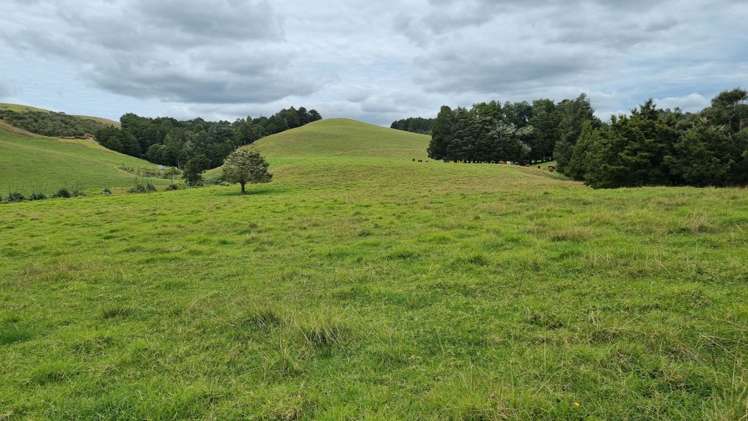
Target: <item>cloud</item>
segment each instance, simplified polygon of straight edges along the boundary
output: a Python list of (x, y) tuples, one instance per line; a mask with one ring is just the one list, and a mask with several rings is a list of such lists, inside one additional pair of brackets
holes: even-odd
[[(151, 114), (176, 112), (181, 116), (205, 115), (220, 118), (265, 114), (293, 105), (317, 108), (326, 116), (348, 116), (382, 124), (410, 115), (434, 115), (442, 104), (462, 106), (485, 100), (529, 100), (546, 97), (559, 100), (587, 92), (601, 117), (631, 109), (650, 97), (659, 98), (660, 104), (687, 109), (698, 107), (720, 90), (748, 84), (748, 32), (740, 30), (748, 13), (748, 3), (729, 0), (420, 0), (407, 1), (317, 0), (302, 3), (265, 0), (26, 0), (0, 1), (0, 56), (25, 56), (30, 63), (44, 58), (48, 65), (77, 69), (74, 75), (61, 74), (58, 81), (38, 80), (34, 92), (44, 92), (45, 83), (73, 104), (79, 99), (66, 86), (90, 85), (89, 103), (106, 102), (106, 108), (139, 112), (138, 103)], [(26, 80), (22, 59), (4, 68), (9, 80)]]
[[(76, 7), (76, 1), (67, 0), (59, 3), (41, 2), (36, 6), (30, 6), (29, 19), (38, 21), (39, 25), (20, 25), (7, 27), (1, 34), (19, 49), (81, 63), (85, 76), (99, 87), (113, 93), (139, 98), (156, 98), (169, 102), (202, 103), (264, 103), (281, 99), (290, 95), (309, 95), (320, 87), (323, 81), (306, 80), (293, 73), (296, 52), (283, 43), (282, 21), (268, 1), (232, 0), (217, 0), (207, 7), (204, 2), (196, 0), (169, 1), (124, 0), (95, 4), (89, 7)], [(51, 22), (54, 29), (50, 31), (45, 22)]]
[(670, 97), (653, 100), (659, 107), (673, 109), (677, 108), (687, 112), (696, 112), (702, 110), (710, 105), (711, 100), (698, 93), (692, 93), (687, 95), (678, 97)]
[(11, 89), (10, 87), (0, 81), (0, 98), (6, 98), (12, 96)]

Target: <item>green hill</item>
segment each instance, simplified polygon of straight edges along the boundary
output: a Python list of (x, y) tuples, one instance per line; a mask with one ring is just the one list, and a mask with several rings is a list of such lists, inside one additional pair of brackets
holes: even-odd
[[(158, 166), (145, 161), (105, 149), (91, 140), (69, 140), (30, 135), (0, 123), (0, 196), (15, 191), (27, 194), (34, 192), (52, 193), (63, 187), (68, 188), (77, 187), (82, 189), (123, 187), (132, 186), (138, 170), (158, 171)], [(154, 180), (154, 184), (164, 184), (167, 180)]]
[(349, 119), (329, 119), (312, 123), (302, 127), (286, 131), (260, 140), (252, 146), (270, 158), (287, 157), (352, 157), (422, 159), (426, 158), (426, 150), (430, 138), (427, 136), (385, 128)]

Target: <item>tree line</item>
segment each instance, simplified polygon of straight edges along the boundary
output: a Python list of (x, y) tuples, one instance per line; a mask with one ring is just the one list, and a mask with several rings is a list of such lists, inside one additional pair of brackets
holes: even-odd
[(541, 99), (531, 102), (509, 102), (503, 103), (495, 101), (475, 104), (471, 109), (462, 108), (452, 109), (446, 106), (442, 107), (433, 126), (432, 139), (428, 151), (430, 158), (448, 161), (475, 162), (498, 162), (507, 161), (523, 164), (553, 160), (556, 145), (562, 146), (579, 136), (584, 122), (594, 119), (593, 110), (586, 96), (582, 95), (575, 99), (562, 101), (558, 103), (548, 99)]
[(79, 138), (84, 138), (93, 136), (97, 131), (110, 126), (108, 124), (89, 118), (70, 115), (63, 113), (30, 110), (21, 112), (0, 109), (0, 119), (15, 127), (40, 135), (54, 137)]
[(422, 134), (431, 134), (436, 119), (430, 118), (414, 117), (403, 119), (395, 121), (391, 124), (391, 128), (394, 129), (412, 132)]
[(559, 170), (570, 177), (582, 181), (591, 186), (601, 188), (654, 185), (726, 186), (748, 184), (748, 108), (746, 91), (737, 89), (721, 93), (713, 99), (710, 106), (697, 113), (684, 113), (679, 110), (659, 109), (651, 99), (633, 111), (630, 115), (614, 116), (606, 123), (591, 121), (585, 122), (580, 135), (569, 149), (571, 153), (558, 161)]
[(707, 186), (743, 185), (748, 183), (748, 108), (746, 91), (736, 89), (720, 93), (707, 108), (697, 113), (685, 113), (679, 110), (659, 109), (651, 99), (628, 115), (612, 117), (608, 123), (597, 118), (587, 97), (581, 94), (577, 99), (554, 102), (545, 98), (531, 102), (505, 103), (493, 102), (476, 104), (471, 109), (442, 107), (434, 125), (428, 153), (431, 158), (458, 162), (495, 162), (508, 161), (521, 164), (555, 160), (559, 172), (597, 188), (654, 185), (686, 185)]
[(239, 147), (250, 144), (263, 137), (301, 126), (322, 118), (318, 111), (291, 107), (268, 117), (238, 119), (233, 122), (224, 121), (212, 122), (199, 118), (186, 121), (180, 121), (170, 117), (149, 118), (130, 113), (122, 116), (120, 120), (121, 126), (104, 128), (96, 132), (95, 140), (107, 148), (163, 165), (172, 166), (198, 174), (207, 169), (220, 166), (228, 155)]

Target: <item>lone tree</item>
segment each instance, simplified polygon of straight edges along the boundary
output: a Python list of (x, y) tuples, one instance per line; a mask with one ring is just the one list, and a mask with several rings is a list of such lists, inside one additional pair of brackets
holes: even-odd
[(242, 194), (246, 193), (245, 186), (248, 183), (269, 183), (272, 179), (272, 174), (268, 172), (268, 164), (262, 156), (258, 152), (239, 149), (230, 154), (224, 161), (223, 172), (224, 179), (229, 182), (240, 184)]

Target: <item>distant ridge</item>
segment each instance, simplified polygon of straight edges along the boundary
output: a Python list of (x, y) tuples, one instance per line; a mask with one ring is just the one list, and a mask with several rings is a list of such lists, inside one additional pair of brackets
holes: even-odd
[[(0, 103), (0, 110), (7, 110), (21, 113), (33, 111), (34, 112), (59, 112), (27, 105), (6, 103)], [(120, 122), (101, 117), (92, 116), (84, 115), (80, 115), (70, 114), (71, 116), (91, 120), (110, 125), (115, 126), (119, 126)]]

